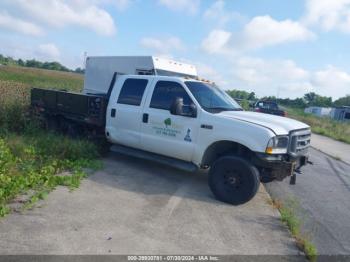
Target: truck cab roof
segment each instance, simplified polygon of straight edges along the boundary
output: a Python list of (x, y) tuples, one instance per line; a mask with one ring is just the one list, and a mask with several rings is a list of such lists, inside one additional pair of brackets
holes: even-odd
[(129, 75), (119, 75), (118, 77), (119, 79), (136, 78), (148, 79), (152, 80), (155, 79), (159, 79), (173, 81), (175, 80), (183, 82), (188, 81), (203, 82), (210, 83), (214, 83), (208, 80), (202, 79), (201, 79), (197, 77), (179, 76), (175, 76), (157, 75), (131, 75), (127, 74)]

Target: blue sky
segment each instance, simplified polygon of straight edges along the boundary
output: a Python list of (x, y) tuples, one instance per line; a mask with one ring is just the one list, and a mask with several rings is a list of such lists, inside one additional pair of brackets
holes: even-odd
[(224, 89), (240, 89), (256, 92), (259, 96), (274, 95), (293, 98), (311, 91), (336, 98), (350, 93), (350, 4), (350, 0), (291, 0), (287, 1), (273, 0), (90, 0), (2, 0), (0, 4), (0, 53), (18, 58), (58, 61), (72, 68), (83, 65), (84, 51), (89, 55), (158, 55), (195, 64), (201, 76), (213, 80)]

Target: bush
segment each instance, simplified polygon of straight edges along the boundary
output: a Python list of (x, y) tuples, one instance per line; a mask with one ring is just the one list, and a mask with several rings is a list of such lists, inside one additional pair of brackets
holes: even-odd
[(11, 104), (0, 106), (0, 127), (1, 133), (8, 132), (21, 132), (26, 129), (26, 128), (30, 123), (28, 116), (27, 106), (22, 105), (18, 103), (15, 103)]

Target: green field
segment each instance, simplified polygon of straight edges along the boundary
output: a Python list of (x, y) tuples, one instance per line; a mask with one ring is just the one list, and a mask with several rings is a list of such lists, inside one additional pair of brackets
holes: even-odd
[[(85, 140), (74, 140), (64, 136), (53, 133), (39, 127), (39, 123), (30, 117), (29, 110), (30, 87), (35, 87), (61, 89), (80, 91), (83, 85), (83, 76), (79, 74), (20, 67), (0, 66), (0, 218), (14, 210), (13, 206), (21, 205), (23, 210), (33, 206), (36, 201), (43, 198), (58, 185), (67, 186), (71, 188), (78, 187), (80, 182), (86, 175), (83, 171), (84, 167), (96, 168), (98, 164), (99, 151), (97, 145)], [(65, 171), (69, 171), (67, 176), (57, 175)]]
[(332, 138), (336, 140), (350, 144), (350, 122), (345, 122), (335, 121), (325, 117), (317, 117), (309, 114), (305, 114), (302, 109), (287, 108), (289, 118), (290, 117), (296, 119), (307, 124), (311, 126), (312, 132)]
[(70, 90), (78, 92), (82, 90), (83, 84), (83, 75), (79, 74), (56, 71), (12, 66), (0, 66), (0, 106), (15, 101), (19, 102), (23, 104), (29, 101), (30, 88), (33, 87), (60, 89)]

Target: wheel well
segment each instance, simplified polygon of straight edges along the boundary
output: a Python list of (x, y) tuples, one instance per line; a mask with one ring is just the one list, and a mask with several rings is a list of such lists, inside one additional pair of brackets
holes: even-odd
[(249, 161), (254, 154), (254, 152), (252, 151), (247, 147), (243, 145), (236, 142), (228, 141), (219, 141), (210, 145), (206, 150), (203, 156), (202, 161), (202, 166), (211, 166), (214, 161), (222, 156), (227, 155), (233, 155), (241, 157)]

